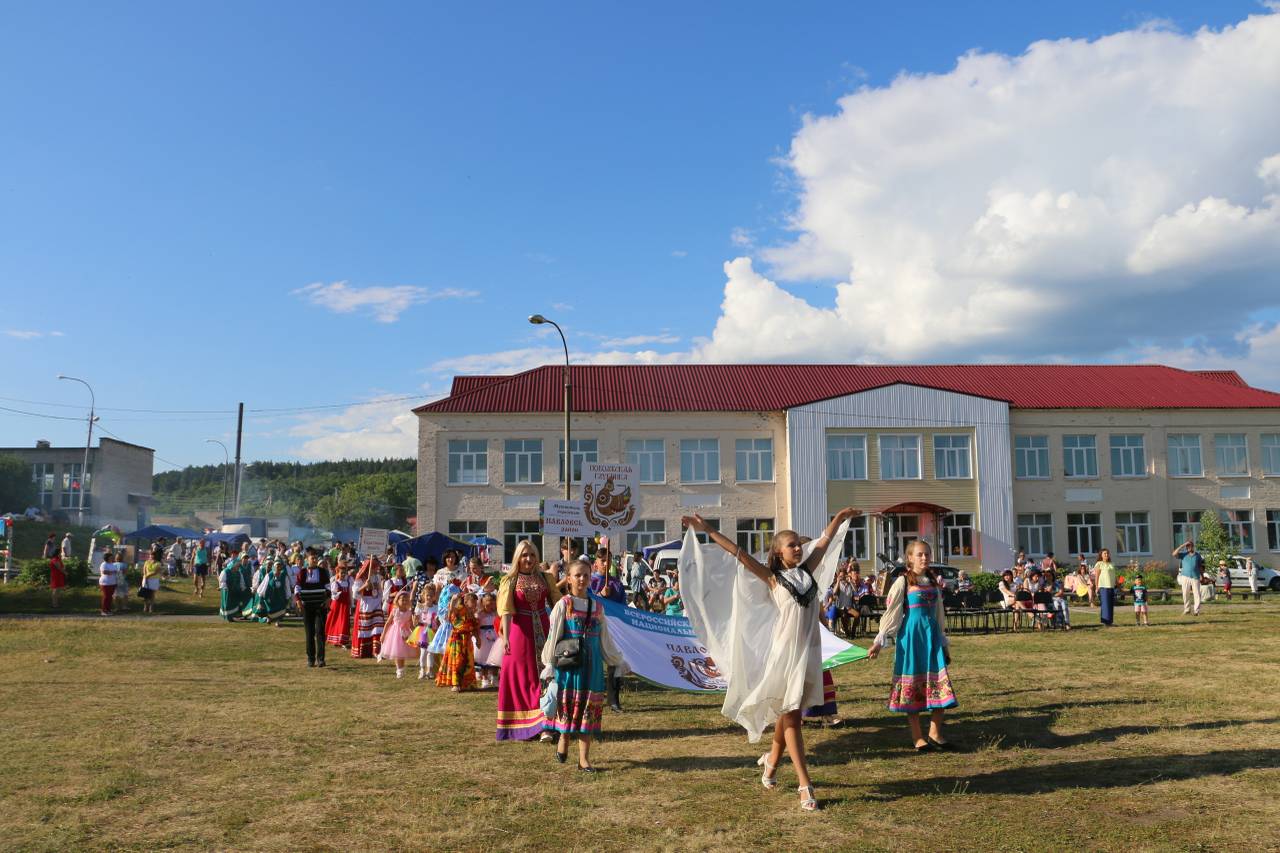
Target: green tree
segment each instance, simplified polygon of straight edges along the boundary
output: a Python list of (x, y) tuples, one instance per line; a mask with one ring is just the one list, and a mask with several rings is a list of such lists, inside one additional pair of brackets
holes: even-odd
[(1207, 572), (1211, 573), (1215, 571), (1219, 561), (1228, 559), (1232, 552), (1233, 545), (1227, 530), (1221, 522), (1216, 511), (1206, 510), (1199, 515), (1199, 534), (1196, 545), (1205, 562)]
[(37, 499), (36, 486), (32, 479), (32, 467), (17, 456), (10, 454), (0, 454), (0, 512), (22, 512), (28, 507), (34, 505)]

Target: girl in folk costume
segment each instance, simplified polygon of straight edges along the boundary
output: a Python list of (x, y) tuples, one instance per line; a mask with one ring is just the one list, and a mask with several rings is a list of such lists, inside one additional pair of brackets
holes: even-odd
[(238, 563), (236, 568), (240, 578), (239, 596), (240, 594), (239, 607), (242, 616), (246, 616), (245, 611), (252, 608), (254, 601), (254, 591), (261, 578), (255, 579), (256, 571), (261, 570), (270, 565), (270, 561), (263, 555), (256, 564), (249, 560), (242, 560)]
[(352, 610), (351, 581), (347, 571), (347, 564), (340, 560), (336, 567), (334, 577), (330, 584), (330, 605), (325, 627), (326, 643), (344, 648), (351, 643), (351, 614)]
[(427, 583), (421, 590), (414, 612), (413, 621), (418, 649), (419, 669), (419, 680), (436, 677), (438, 657), (429, 651), (432, 638), (439, 625), (439, 620), (437, 610), (439, 594), (433, 583)]
[(475, 594), (468, 593), (453, 596), (447, 612), (448, 622), (451, 628), (449, 639), (436, 679), (437, 686), (450, 686), (453, 693), (475, 687), (475, 648), (479, 641), (477, 634), (478, 624), (475, 612), (477, 602)]
[[(250, 576), (248, 585), (242, 594), (244, 595), (244, 602), (240, 615), (247, 620), (254, 620), (258, 618), (261, 601), (257, 591), (266, 577), (270, 574), (272, 561), (262, 561)], [(239, 567), (243, 575), (243, 570), (247, 565), (242, 563)]]
[(389, 611), (397, 595), (402, 591), (407, 589), (408, 583), (403, 565), (397, 563), (392, 570), (392, 575), (383, 583), (383, 595), (384, 607)]
[(480, 688), (496, 687), (502, 652), (501, 646), (498, 640), (495, 625), (497, 619), (496, 602), (496, 593), (490, 591), (481, 593), (479, 611), (477, 615), (480, 644), (476, 654), (476, 664), (480, 673)]
[(452, 626), (448, 615), (450, 607), (455, 597), (459, 595), (461, 591), (459, 585), (453, 581), (446, 581), (440, 590), (437, 607), (437, 626), (428, 648), (430, 654), (435, 655), (437, 660), (445, 654), (452, 630)]
[[(547, 639), (540, 658), (544, 666), (541, 678), (556, 681), (558, 695), (556, 715), (548, 726), (559, 735), (556, 751), (557, 760), (563, 764), (567, 759), (569, 737), (577, 737), (579, 746), (578, 766), (582, 772), (595, 773), (589, 757), (592, 738), (600, 735), (602, 710), (606, 688), (606, 666), (617, 668), (619, 674), (625, 674), (628, 665), (611, 639), (602, 606), (590, 598), (588, 589), (591, 570), (586, 560), (577, 560), (568, 567), (568, 594), (559, 599), (551, 612)], [(575, 665), (557, 659), (557, 645), (563, 640), (576, 641), (578, 654)]]
[(539, 737), (550, 742), (551, 735), (544, 731), (545, 718), (539, 703), (541, 688), (539, 674), (542, 667), (540, 659), (549, 625), (546, 609), (560, 598), (555, 574), (539, 570), (539, 553), (531, 541), (523, 540), (515, 547), (510, 571), (503, 578), (498, 590), (497, 610), (500, 620), (501, 668), (498, 686), (496, 740), (528, 740)]
[(822, 673), (823, 695), (823, 704), (806, 708), (803, 713), (803, 720), (816, 720), (830, 727), (838, 727), (844, 722), (838, 715), (838, 709), (834, 681), (829, 670), (824, 669)]
[(282, 627), (282, 621), (292, 597), (292, 585), (289, 580), (284, 561), (278, 559), (274, 564), (272, 570), (262, 581), (256, 591), (259, 598), (257, 620), (263, 623), (273, 622), (277, 628)]
[(351, 655), (355, 658), (368, 658), (377, 656), (381, 649), (381, 639), (385, 620), (382, 608), (380, 578), (375, 574), (376, 560), (370, 558), (362, 566), (352, 584), (354, 615), (352, 622)]
[(411, 630), (412, 610), (408, 592), (403, 590), (396, 595), (388, 612), (381, 650), (381, 657), (395, 661), (396, 667), (396, 679), (402, 678), (405, 660), (412, 656), (413, 651), (406, 641)]
[[(850, 519), (860, 513), (849, 507), (836, 514), (820, 538), (804, 545), (794, 531), (779, 531), (774, 537), (764, 565), (695, 515), (681, 520), (688, 527), (680, 559), (680, 573), (689, 619), (699, 640), (706, 646), (729, 683), (722, 713), (745, 727), (753, 744), (771, 722), (775, 725), (771, 747), (756, 763), (764, 768), (761, 783), (766, 788), (776, 788), (776, 768), (786, 750), (798, 776), (801, 809), (812, 812), (818, 807), (807, 768), (801, 724), (803, 709), (824, 704), (821, 641), (819, 622), (820, 593), (831, 585), (839, 559), (839, 549), (828, 548), (832, 541), (842, 541)], [(693, 533), (702, 533), (731, 557), (727, 559), (712, 546), (699, 546)], [(737, 571), (740, 565), (750, 576)]]
[(227, 565), (218, 575), (218, 584), (220, 591), (220, 614), (225, 621), (232, 622), (239, 616), (243, 606), (242, 585), (242, 576), (237, 566)]
[[(949, 661), (948, 640), (945, 631), (945, 614), (941, 591), (927, 573), (931, 547), (922, 540), (912, 540), (905, 549), (906, 572), (892, 584), (880, 623), (880, 631), (867, 653), (874, 659), (890, 638), (895, 638), (894, 675), (888, 706), (890, 710), (906, 713), (913, 742), (917, 751), (948, 750), (955, 747), (943, 737), (941, 730), (945, 709), (956, 707), (957, 702), (947, 669)], [(922, 731), (920, 717), (923, 712), (930, 713), (928, 736)]]

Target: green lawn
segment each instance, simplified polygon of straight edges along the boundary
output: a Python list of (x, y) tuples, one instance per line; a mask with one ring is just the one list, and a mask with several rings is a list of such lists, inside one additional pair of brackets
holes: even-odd
[[(42, 586), (30, 586), (12, 581), (0, 586), (0, 614), (56, 614), (60, 613), (97, 614), (100, 606), (100, 593), (97, 585), (63, 589), (59, 609), (52, 608), (49, 588)], [(217, 615), (219, 607), (219, 593), (216, 580), (206, 585), (204, 596), (199, 599), (194, 598), (191, 578), (164, 579), (156, 601), (156, 614), (177, 615)], [(136, 595), (136, 586), (130, 592), (127, 613), (141, 614), (142, 600)]]
[(1096, 612), (1074, 611), (1077, 631), (954, 637), (953, 672), (961, 704), (948, 733), (969, 751), (919, 756), (909, 749), (903, 719), (884, 710), (892, 655), (836, 670), (844, 728), (805, 730), (822, 812), (800, 813), (792, 773), (784, 763), (776, 792), (760, 788), (754, 760), (761, 752), (719, 714), (719, 699), (641, 688), (624, 695), (625, 714), (606, 716), (606, 735), (593, 754), (603, 773), (591, 779), (554, 762), (546, 745), (493, 743), (493, 692), (458, 695), (413, 680), (395, 681), (391, 666), (352, 660), (333, 650), (325, 670), (306, 668), (300, 629), (202, 620), (0, 619), (0, 702), (7, 712), (0, 755), (0, 838), (7, 849), (479, 850), (486, 849), (850, 850), (1255, 850), (1280, 848), (1280, 604), (1214, 605), (1197, 621), (1158, 607), (1151, 629), (1096, 627)]

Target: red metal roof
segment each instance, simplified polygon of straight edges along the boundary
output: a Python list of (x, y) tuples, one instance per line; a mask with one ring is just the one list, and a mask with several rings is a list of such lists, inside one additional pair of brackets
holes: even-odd
[[(1004, 365), (692, 364), (688, 365), (580, 365), (572, 367), (573, 409), (580, 412), (780, 411), (813, 402), (901, 383), (1006, 401), (1015, 409), (1065, 409), (1280, 408), (1280, 395), (1223, 378), (1228, 371), (1198, 372), (1157, 365)], [(562, 366), (548, 365), (505, 377), (457, 377), (451, 396), (414, 409), (426, 413), (554, 413), (563, 409)]]
[(1198, 370), (1193, 372), (1199, 375), (1232, 385), (1239, 387), (1246, 388), (1250, 387), (1240, 374), (1233, 370)]

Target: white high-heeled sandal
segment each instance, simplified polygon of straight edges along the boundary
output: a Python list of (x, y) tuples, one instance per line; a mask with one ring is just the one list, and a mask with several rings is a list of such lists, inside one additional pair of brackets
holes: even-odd
[(776, 765), (770, 764), (767, 759), (770, 753), (765, 753), (757, 760), (757, 765), (764, 768), (761, 779), (762, 786), (767, 789), (773, 789), (777, 787), (777, 780), (773, 774), (776, 774)]
[[(810, 786), (802, 786), (797, 789), (802, 795), (800, 803), (800, 809), (807, 811), (816, 811), (818, 806), (814, 792), (814, 788), (811, 784)], [(807, 796), (804, 795), (807, 790)]]

